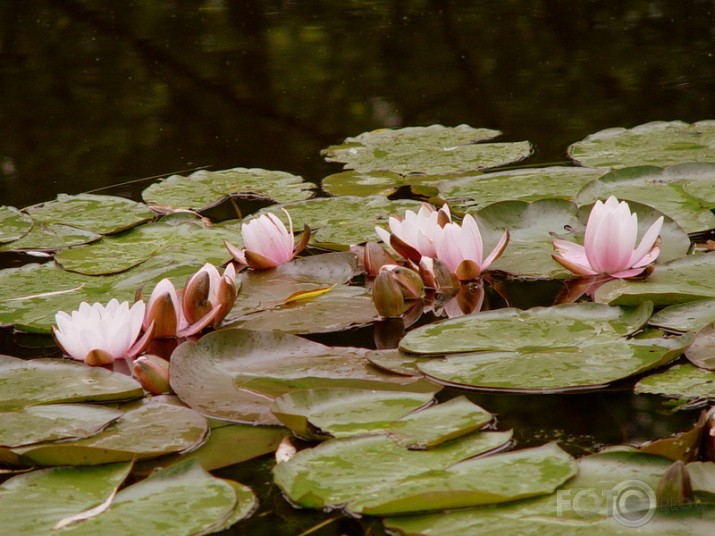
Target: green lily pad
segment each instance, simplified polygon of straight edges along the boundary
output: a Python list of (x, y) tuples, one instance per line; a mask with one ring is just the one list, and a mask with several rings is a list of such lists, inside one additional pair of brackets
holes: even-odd
[[(312, 229), (310, 244), (328, 249), (347, 249), (348, 246), (378, 239), (374, 226), (385, 226), (390, 216), (401, 215), (408, 209), (416, 211), (421, 206), (420, 202), (412, 200), (401, 200), (391, 201), (382, 196), (346, 196), (342, 197), (317, 198), (295, 203), (287, 204), (283, 206), (289, 213), (296, 228), (306, 224)], [(287, 226), (286, 215), (270, 207), (258, 212), (255, 217), (267, 212), (275, 213)]]
[(89, 367), (81, 363), (69, 360), (44, 358), (29, 360), (0, 355), (0, 408), (4, 411), (18, 409), (28, 405), (41, 404), (98, 401), (103, 402), (139, 398), (143, 396), (143, 390), (140, 384), (132, 378), (120, 373), (114, 373), (100, 367)]
[(215, 171), (199, 170), (187, 176), (174, 175), (153, 184), (142, 192), (142, 198), (151, 205), (156, 205), (163, 209), (187, 209), (200, 211), (208, 209), (219, 204), (230, 196), (235, 196), (273, 200), (279, 203), (291, 202), (306, 199), (312, 195), (310, 183), (303, 182), (302, 178), (282, 171), (272, 171), (261, 169), (235, 168), (225, 170)]
[(436, 185), (445, 179), (446, 175), (411, 175), (405, 176), (389, 171), (376, 171), (364, 172), (351, 170), (330, 175), (322, 180), (321, 185), (323, 190), (334, 196), (369, 196), (376, 195), (389, 196), (395, 194), (398, 190), (406, 188), (416, 195), (429, 198), (437, 195), (438, 191)]
[[(556, 237), (576, 242), (582, 236), (591, 210), (591, 206), (578, 207), (569, 201), (558, 199), (543, 199), (529, 203), (522, 201), (504, 201), (490, 205), (477, 212), (476, 216), (485, 244), (485, 251), (490, 251), (506, 228), (510, 234), (510, 241), (503, 255), (490, 266), (489, 270), (499, 270), (519, 276), (549, 278), (562, 277), (573, 275), (552, 259), (553, 247), (552, 240)], [(689, 240), (687, 235), (672, 219), (666, 218), (661, 231), (661, 253), (658, 259), (660, 263), (683, 256), (688, 252)], [(649, 207), (633, 202), (630, 209), (638, 215), (639, 236), (643, 236), (647, 229), (661, 214)]]
[[(248, 321), (260, 311), (281, 311), (304, 306), (308, 303), (295, 302), (291, 305), (285, 305), (288, 298), (299, 291), (312, 291), (328, 288), (334, 285), (343, 285), (352, 279), (357, 266), (357, 261), (354, 255), (348, 252), (335, 252), (313, 256), (297, 258), (290, 262), (268, 270), (248, 270), (241, 272), (237, 278), (241, 285), (240, 297), (223, 322), (228, 325), (242, 321)], [(367, 305), (363, 301), (351, 309), (364, 313)], [(302, 320), (299, 315), (290, 315), (289, 322), (301, 324)], [(284, 319), (287, 313), (277, 312)], [(350, 294), (357, 291), (347, 291), (343, 294)], [(315, 324), (312, 328), (321, 329)]]
[(418, 369), (432, 379), (452, 385), (488, 389), (528, 392), (555, 392), (572, 389), (597, 388), (612, 382), (662, 365), (677, 357), (692, 340), (692, 336), (673, 338), (630, 338), (626, 337), (646, 322), (652, 309), (648, 303), (636, 309), (604, 308), (592, 303), (578, 303), (526, 310), (503, 309), (432, 323), (409, 332), (400, 343), (401, 351), (423, 355), (447, 355), (440, 359), (424, 359), (417, 362)]
[(335, 332), (370, 323), (378, 314), (374, 306), (371, 295), (368, 291), (361, 287), (341, 285), (315, 297), (293, 301), (249, 314), (237, 322), (223, 322), (227, 326), (266, 331), (280, 331), (285, 333), (302, 334)]
[(653, 374), (641, 379), (635, 386), (634, 391), (638, 394), (654, 394), (674, 398), (689, 400), (715, 398), (715, 372), (699, 368), (689, 363), (674, 365), (664, 372)]
[(0, 411), (0, 446), (9, 447), (17, 447), (47, 441), (74, 439), (85, 437), (96, 434), (108, 424), (122, 416), (122, 412), (117, 410), (100, 406), (77, 404), (50, 404), (44, 405), (25, 407), (12, 411)]
[(396, 533), (413, 536), (439, 535), (444, 536), (516, 534), (523, 536), (626, 536), (635, 532), (673, 536), (688, 536), (694, 534), (711, 534), (715, 528), (715, 510), (706, 505), (657, 509), (655, 492), (659, 479), (671, 463), (669, 459), (636, 452), (608, 452), (579, 459), (577, 475), (553, 494), (515, 502), (479, 508), (471, 508), (446, 512), (386, 518), (385, 528)]
[(121, 197), (103, 195), (85, 194), (74, 195), (60, 194), (56, 200), (29, 207), (25, 210), (35, 222), (46, 224), (62, 224), (69, 225), (99, 234), (108, 234), (123, 231), (153, 218), (155, 214), (146, 205)]
[(404, 449), (382, 435), (329, 440), (314, 448), (301, 451), (290, 460), (274, 467), (274, 481), (295, 504), (311, 508), (329, 508), (342, 507), (355, 514), (387, 515), (429, 511), (505, 502), (550, 493), (576, 473), (576, 461), (554, 444), (473, 459), (464, 459), (483, 452), (485, 438), (494, 433), (478, 432), (431, 449), (418, 451)]
[(101, 235), (93, 232), (68, 225), (49, 223), (43, 223), (41, 224), (35, 224), (30, 231), (17, 240), (0, 245), (0, 251), (53, 251), (85, 244), (101, 239)]
[(453, 128), (440, 125), (432, 125), (428, 127), (410, 127), (394, 130), (386, 129), (363, 133), (356, 137), (347, 138), (343, 144), (329, 147), (321, 151), (328, 161), (345, 163), (345, 169), (354, 169), (362, 172), (379, 171), (389, 171), (401, 174), (420, 173), (433, 175), (457, 173), (465, 171), (501, 166), (524, 159), (531, 154), (532, 148), (530, 142), (498, 143), (477, 143), (500, 136), (501, 132), (487, 129), (476, 129), (463, 124)]
[(398, 374), (402, 374), (408, 376), (423, 376), (417, 365), (423, 359), (418, 356), (401, 352), (397, 349), (390, 348), (390, 349), (377, 350), (368, 352), (367, 357), (371, 363), (378, 367)]
[(715, 228), (715, 216), (711, 211), (715, 206), (715, 200), (710, 197), (709, 190), (715, 180), (715, 163), (689, 163), (676, 165), (666, 168), (647, 166), (630, 167), (613, 171), (588, 184), (577, 196), (576, 201), (580, 204), (587, 204), (614, 194), (619, 200), (635, 201), (652, 207), (673, 219), (689, 234)]
[(240, 231), (237, 222), (224, 223), (214, 226), (208, 226), (196, 219), (188, 220), (184, 217), (174, 218), (168, 217), (159, 222), (138, 226), (122, 234), (105, 237), (100, 241), (85, 247), (64, 250), (55, 256), (55, 261), (67, 270), (90, 275), (99, 275), (123, 272), (157, 255), (174, 255), (180, 258), (192, 257), (202, 264), (208, 262), (219, 265), (231, 258), (224, 244), (224, 240), (233, 241)]
[(27, 465), (91, 465), (151, 458), (177, 452), (192, 450), (204, 442), (208, 431), (208, 426), (204, 417), (191, 409), (180, 406), (155, 402), (144, 404), (130, 410), (99, 433), (82, 439), (50, 443), (50, 442), (12, 449), (14, 453), (20, 456), (21, 462)]
[(14, 207), (8, 206), (0, 206), (0, 243), (11, 242), (19, 239), (29, 232), (33, 226), (33, 220), (25, 213)]
[(710, 370), (715, 370), (715, 327), (711, 324), (696, 332), (692, 343), (685, 352), (687, 359), (699, 368)]
[(693, 331), (697, 331), (715, 322), (715, 299), (707, 299), (688, 302), (669, 306), (655, 313), (649, 321), (649, 325), (656, 326), (667, 330), (680, 332)]
[(715, 286), (712, 285), (711, 276), (715, 267), (715, 255), (703, 254), (696, 254), (677, 259), (658, 265), (653, 273), (645, 280), (636, 281), (618, 280), (609, 281), (595, 291), (594, 300), (603, 303), (632, 306), (649, 300), (658, 306), (665, 306), (705, 299), (715, 298)]
[(442, 198), (447, 200), (453, 209), (463, 211), (475, 210), (500, 201), (518, 200), (530, 202), (548, 198), (559, 198), (572, 201), (585, 185), (604, 174), (605, 170), (575, 167), (554, 167), (530, 168), (488, 173), (443, 181), (437, 185)]
[(381, 372), (371, 367), (365, 358), (366, 350), (341, 347), (329, 347), (292, 335), (275, 332), (264, 332), (227, 328), (206, 335), (197, 343), (183, 343), (172, 354), (171, 386), (184, 403), (208, 416), (228, 421), (261, 424), (280, 424), (270, 410), (275, 398), (292, 390), (319, 387), (342, 387), (435, 392), (438, 388), (427, 382)]
[(644, 164), (662, 166), (688, 162), (715, 162), (715, 121), (706, 120), (690, 124), (679, 121), (666, 122), (662, 121), (649, 122), (629, 129), (621, 128), (609, 128), (590, 135), (583, 140), (572, 144), (567, 150), (569, 157), (580, 165), (603, 168), (619, 168)]

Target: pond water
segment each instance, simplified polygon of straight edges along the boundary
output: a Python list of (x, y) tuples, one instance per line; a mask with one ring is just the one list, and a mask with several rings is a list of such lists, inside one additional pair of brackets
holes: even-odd
[[(126, 2), (9, 0), (0, 4), (0, 205), (22, 207), (52, 199), (59, 193), (99, 192), (134, 197), (156, 177), (201, 168), (254, 167), (292, 172), (318, 185), (322, 178), (341, 169), (322, 160), (320, 149), (365, 131), (385, 127), (465, 124), (502, 130), (500, 141), (530, 140), (536, 150), (522, 165), (566, 164), (566, 146), (598, 130), (659, 120), (695, 121), (715, 118), (715, 9), (711, 1), (642, 1), (570, 2), (558, 0), (527, 1), (347, 1), (209, 0), (204, 2), (131, 0)], [(661, 398), (633, 395), (631, 381), (593, 393), (544, 396), (517, 396), (469, 393), (470, 399), (496, 414), (499, 429), (514, 428), (518, 446), (536, 445), (555, 439), (577, 456), (607, 445), (640, 442), (689, 428), (697, 420), (698, 410), (672, 413)], [(255, 487), (262, 504), (260, 512), (226, 532), (232, 534), (298, 534), (336, 517), (310, 534), (379, 534), (379, 526), (330, 514), (294, 510), (270, 483), (270, 459), (264, 458), (218, 472)], [(0, 353), (24, 357), (53, 354), (50, 338), (1, 332)], [(520, 308), (550, 304), (561, 285), (518, 281), (510, 289)], [(330, 344), (374, 347), (373, 332), (369, 328), (317, 339)], [(1, 267), (16, 266), (28, 260), (15, 254), (0, 254)], [(439, 396), (444, 400), (458, 394), (448, 389)]]

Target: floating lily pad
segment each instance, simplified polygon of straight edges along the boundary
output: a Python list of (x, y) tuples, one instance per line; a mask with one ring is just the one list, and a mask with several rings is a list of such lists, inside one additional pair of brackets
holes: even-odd
[(437, 185), (442, 198), (447, 200), (453, 209), (467, 211), (478, 209), (500, 201), (518, 200), (529, 202), (547, 198), (559, 198), (572, 201), (581, 189), (588, 183), (604, 174), (606, 170), (576, 167), (555, 167), (531, 168), (488, 173), (444, 181)]
[(642, 379), (635, 385), (635, 393), (640, 394), (655, 394), (669, 397), (689, 400), (715, 398), (715, 372), (699, 368), (689, 363), (675, 365), (664, 372), (653, 374)]
[(89, 465), (146, 459), (177, 452), (192, 450), (204, 442), (208, 431), (208, 426), (204, 417), (191, 409), (171, 404), (157, 403), (148, 403), (130, 410), (102, 431), (92, 436), (81, 439), (57, 442), (50, 442), (12, 449), (14, 453), (20, 456), (21, 463), (28, 465)]
[(556, 493), (512, 503), (507, 503), (484, 508), (473, 508), (422, 515), (391, 517), (383, 522), (388, 530), (411, 536), (462, 536), (468, 534), (518, 534), (522, 536), (626, 536), (635, 532), (673, 536), (688, 536), (694, 534), (711, 534), (715, 528), (715, 510), (707, 506), (657, 509), (655, 490), (662, 475), (671, 463), (667, 458), (634, 452), (608, 452), (579, 459), (577, 476), (560, 487)]
[(49, 223), (35, 224), (30, 231), (17, 240), (0, 245), (0, 251), (53, 251), (85, 244), (101, 239), (101, 235), (93, 232), (68, 225)]
[(715, 178), (715, 163), (690, 163), (676, 165), (666, 168), (647, 166), (630, 167), (613, 171), (588, 184), (577, 196), (576, 201), (580, 204), (587, 204), (614, 194), (619, 200), (635, 201), (652, 207), (673, 219), (689, 234), (715, 228), (715, 216), (711, 211), (715, 206), (715, 201), (709, 193)]
[[(574, 203), (559, 199), (544, 199), (530, 203), (522, 201), (506, 201), (492, 204), (477, 212), (476, 216), (485, 244), (485, 251), (490, 251), (506, 228), (510, 234), (510, 240), (503, 255), (490, 266), (489, 270), (500, 270), (519, 276), (555, 278), (573, 275), (552, 259), (553, 248), (552, 239), (560, 238), (580, 243), (592, 206), (577, 207)], [(661, 232), (661, 251), (658, 262), (663, 262), (686, 255), (689, 245), (688, 235), (674, 222), (666, 217)], [(647, 228), (662, 214), (648, 207), (633, 202), (630, 209), (638, 215), (639, 236), (643, 236)]]
[(590, 135), (583, 140), (572, 144), (567, 150), (569, 157), (580, 165), (603, 168), (619, 168), (638, 165), (651, 165), (664, 166), (687, 162), (715, 162), (715, 121), (707, 120), (689, 124), (679, 121), (666, 122), (662, 121), (649, 122), (629, 129), (621, 128), (609, 128)]
[(72, 195), (60, 194), (56, 200), (29, 207), (25, 209), (35, 222), (47, 224), (60, 224), (69, 225), (99, 234), (109, 234), (128, 229), (153, 218), (155, 214), (145, 205), (126, 198), (114, 196), (87, 194)]
[[(335, 252), (307, 257), (300, 257), (273, 269), (241, 272), (237, 278), (241, 285), (240, 297), (224, 320), (226, 325), (243, 320), (250, 321), (251, 315), (260, 311), (269, 311), (285, 305), (288, 298), (297, 292), (318, 290), (347, 283), (353, 276), (357, 266), (357, 261), (354, 255), (348, 252)], [(286, 309), (302, 306), (298, 301)], [(290, 318), (291, 322), (301, 322), (301, 318)], [(358, 309), (363, 310), (364, 303)]]
[(361, 287), (340, 285), (318, 296), (306, 299), (293, 301), (253, 313), (234, 323), (224, 322), (227, 326), (266, 331), (279, 331), (287, 333), (300, 334), (335, 332), (370, 323), (377, 315), (370, 293)]
[(321, 387), (342, 387), (435, 392), (438, 388), (426, 382), (381, 372), (369, 365), (362, 349), (326, 346), (292, 335), (275, 332), (261, 332), (238, 329), (223, 329), (204, 336), (198, 343), (183, 343), (172, 354), (171, 386), (183, 402), (208, 416), (230, 421), (259, 424), (280, 424), (269, 410), (276, 397), (295, 389)]
[(440, 359), (424, 359), (417, 362), (418, 369), (429, 377), (451, 385), (488, 389), (529, 392), (555, 392), (572, 389), (597, 388), (617, 380), (663, 365), (678, 356), (691, 341), (693, 337), (639, 339), (626, 337), (646, 322), (652, 307), (647, 303), (636, 309), (602, 308), (599, 304), (581, 303), (526, 310), (503, 309), (432, 323), (409, 332), (399, 344), (402, 351), (424, 355), (447, 355)]
[[(137, 527), (154, 527), (164, 535), (177, 535), (208, 534), (225, 528), (230, 524), (250, 515), (256, 504), (255, 495), (247, 488), (237, 483), (212, 477), (194, 462), (186, 462), (157, 473), (150, 478), (125, 488), (113, 495), (128, 473), (130, 464), (117, 464), (89, 467), (66, 467), (46, 469), (14, 477), (0, 486), (0, 511), (8, 534), (49, 534), (55, 531), (75, 535), (113, 534), (119, 536), (132, 536), (137, 534)], [(176, 509), (178, 503), (185, 507)]]
[(14, 207), (6, 206), (0, 206), (0, 243), (11, 242), (19, 239), (30, 231), (33, 226), (33, 220), (25, 213)]
[(13, 411), (0, 411), (0, 446), (9, 447), (18, 447), (40, 442), (81, 438), (96, 434), (103, 428), (124, 414), (120, 411), (106, 407), (81, 404), (50, 404), (44, 405), (24, 407)]
[(308, 508), (329, 508), (342, 507), (355, 514), (390, 515), (499, 503), (550, 493), (576, 473), (576, 461), (554, 444), (475, 459), (466, 459), (484, 451), (493, 433), (477, 432), (432, 449), (416, 451), (404, 449), (383, 436), (371, 436), (327, 441), (314, 448), (301, 451), (289, 461), (277, 465), (274, 470), (274, 481), (293, 502)]
[(685, 332), (688, 331), (697, 331), (715, 322), (715, 299), (706, 299), (669, 306), (655, 313), (648, 322), (650, 325), (673, 331)]
[(692, 343), (685, 352), (687, 359), (698, 367), (709, 370), (715, 370), (715, 326), (710, 324), (697, 332)]
[(234, 241), (236, 236), (240, 234), (240, 228), (236, 222), (225, 223), (214, 226), (208, 226), (196, 219), (188, 220), (184, 217), (173, 218), (169, 217), (159, 222), (136, 227), (122, 234), (105, 237), (100, 241), (85, 247), (66, 250), (56, 255), (55, 261), (67, 270), (92, 275), (99, 275), (123, 272), (159, 254), (175, 255), (180, 258), (193, 257), (200, 264), (207, 262), (220, 265), (231, 257), (224, 244), (224, 240)]
[[(295, 227), (300, 228), (304, 224), (309, 225), (312, 231), (310, 244), (331, 249), (346, 249), (350, 245), (378, 240), (374, 227), (386, 225), (390, 216), (403, 215), (407, 209), (418, 210), (422, 203), (412, 200), (401, 200), (391, 201), (382, 196), (368, 196), (364, 197), (347, 196), (343, 197), (318, 198), (282, 206), (290, 213)], [(255, 217), (267, 212), (275, 213), (287, 226), (287, 218), (282, 212), (270, 207), (258, 212)]]
[(635, 305), (644, 301), (651, 301), (660, 306), (666, 306), (699, 300), (715, 298), (715, 287), (712, 283), (711, 277), (715, 268), (715, 255), (705, 254), (696, 254), (677, 259), (658, 265), (653, 273), (645, 280), (638, 281), (616, 280), (610, 281), (598, 288), (594, 295), (594, 300), (598, 302), (623, 305)]
[(362, 172), (377, 171), (389, 171), (401, 174), (420, 173), (433, 175), (454, 173), (500, 166), (522, 160), (531, 154), (532, 148), (530, 142), (498, 143), (479, 143), (499, 136), (502, 132), (486, 129), (476, 129), (463, 124), (453, 128), (440, 125), (433, 125), (428, 127), (410, 127), (394, 130), (386, 129), (363, 133), (356, 137), (347, 138), (343, 144), (329, 147), (322, 151), (328, 161), (345, 163), (345, 169), (354, 169)]
[(321, 183), (322, 189), (332, 195), (337, 196), (369, 196), (376, 195), (389, 196), (401, 189), (407, 189), (414, 195), (425, 197), (432, 197), (438, 195), (437, 184), (451, 176), (439, 175), (409, 175), (405, 176), (389, 171), (379, 171), (363, 172), (352, 170), (334, 174), (324, 178)]
[(119, 373), (114, 373), (100, 367), (91, 367), (69, 360), (44, 358), (29, 360), (0, 355), (0, 408), (4, 411), (18, 409), (28, 405), (57, 403), (123, 400), (143, 397), (143, 390), (140, 384), (130, 377)]
[(153, 184), (142, 192), (143, 199), (151, 205), (156, 205), (163, 209), (187, 209), (200, 211), (208, 209), (219, 204), (229, 196), (233, 196), (271, 200), (282, 203), (306, 199), (312, 195), (311, 184), (303, 182), (302, 178), (282, 171), (271, 171), (263, 169), (234, 168), (225, 170), (215, 171), (199, 170), (187, 176), (174, 175)]

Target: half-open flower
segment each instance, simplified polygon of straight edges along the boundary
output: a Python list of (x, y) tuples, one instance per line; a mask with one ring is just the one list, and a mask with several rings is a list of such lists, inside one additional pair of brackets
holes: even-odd
[(286, 212), (289, 223), (288, 229), (279, 218), (270, 213), (264, 214), (242, 225), (242, 236), (245, 248), (241, 250), (226, 240), (225, 245), (235, 260), (254, 269), (265, 269), (272, 268), (291, 261), (307, 244), (310, 237), (310, 228), (306, 225), (300, 241), (296, 246), (294, 242), (293, 227), (290, 215)]
[(184, 316), (189, 324), (203, 323), (206, 325), (217, 326), (234, 305), (237, 295), (237, 287), (235, 281), (235, 269), (232, 263), (228, 264), (222, 276), (213, 264), (207, 263), (187, 281), (183, 294), (182, 307)]
[(106, 306), (100, 303), (89, 304), (85, 302), (81, 303), (79, 309), (68, 314), (62, 311), (58, 312), (55, 317), (56, 325), (52, 329), (55, 340), (65, 354), (77, 360), (83, 361), (89, 365), (106, 365), (117, 359), (133, 357), (142, 351), (150, 339), (153, 327), (149, 327), (143, 337), (139, 340), (145, 311), (144, 301), (138, 301), (130, 306), (129, 302), (121, 302), (113, 298)]
[(149, 298), (143, 322), (144, 328), (154, 323), (154, 337), (159, 338), (176, 337), (178, 333), (186, 329), (188, 324), (182, 312), (181, 297), (170, 280), (165, 278), (160, 281), (154, 288)]
[(439, 237), (444, 226), (451, 221), (451, 215), (448, 205), (444, 205), (441, 209), (437, 210), (431, 205), (424, 202), (417, 213), (410, 210), (406, 211), (404, 218), (390, 217), (389, 222), (390, 232), (380, 227), (375, 228), (378, 235), (384, 243), (390, 245), (394, 251), (403, 257), (418, 264), (422, 256), (435, 257), (436, 252), (435, 244)]
[(497, 244), (487, 257), (483, 258), (483, 240), (477, 222), (471, 215), (467, 214), (460, 225), (454, 222), (447, 223), (443, 228), (440, 237), (436, 244), (436, 250), (437, 258), (444, 262), (452, 273), (461, 281), (468, 281), (476, 279), (497, 259), (501, 256), (509, 241), (509, 234), (506, 230)]
[(564, 240), (552, 240), (555, 252), (551, 257), (573, 273), (587, 276), (605, 274), (617, 278), (630, 278), (643, 273), (656, 259), (660, 253), (659, 242), (659, 235), (663, 222), (663, 216), (659, 218), (648, 228), (637, 247), (638, 222), (636, 213), (631, 213), (629, 205), (624, 201), (620, 202), (613, 195), (604, 202), (598, 200), (592, 208), (586, 227), (583, 246)]

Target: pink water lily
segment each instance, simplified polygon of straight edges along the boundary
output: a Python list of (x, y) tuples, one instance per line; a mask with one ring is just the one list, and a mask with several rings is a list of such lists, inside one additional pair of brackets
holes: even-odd
[(487, 257), (483, 258), (483, 240), (477, 222), (471, 215), (467, 214), (463, 219), (462, 224), (452, 222), (445, 224), (436, 243), (436, 255), (460, 281), (469, 281), (477, 278), (497, 259), (501, 256), (509, 241), (509, 234), (506, 230), (497, 244)]
[(431, 257), (436, 257), (436, 242), (441, 234), (443, 226), (451, 221), (451, 214), (447, 204), (438, 210), (424, 202), (418, 212), (407, 210), (403, 218), (389, 217), (390, 232), (380, 227), (375, 228), (378, 235), (384, 243), (389, 245), (396, 253), (418, 264), (422, 256)]
[(142, 351), (151, 337), (153, 326), (149, 326), (143, 337), (139, 340), (145, 311), (144, 301), (138, 301), (130, 306), (129, 302), (120, 302), (113, 298), (106, 306), (100, 303), (89, 304), (85, 302), (81, 303), (78, 310), (68, 313), (61, 311), (55, 315), (56, 325), (52, 329), (55, 340), (65, 354), (89, 365), (106, 365), (118, 359), (133, 357)]
[(289, 227), (287, 229), (281, 220), (271, 213), (264, 214), (242, 225), (241, 231), (245, 248), (242, 251), (226, 240), (225, 245), (235, 260), (254, 269), (263, 269), (272, 268), (291, 261), (307, 244), (310, 236), (310, 229), (305, 225), (301, 241), (296, 247), (294, 243), (293, 226), (289, 214), (285, 212), (288, 217)]
[(663, 216), (659, 217), (647, 230), (637, 247), (638, 222), (636, 213), (631, 213), (628, 203), (624, 201), (619, 202), (614, 196), (610, 196), (605, 203), (599, 200), (593, 206), (586, 227), (583, 246), (564, 240), (552, 240), (555, 252), (552, 256), (558, 263), (574, 273), (587, 276), (605, 274), (615, 278), (628, 278), (642, 274), (656, 259), (660, 253), (659, 242), (659, 235), (663, 222)]

